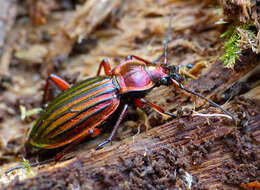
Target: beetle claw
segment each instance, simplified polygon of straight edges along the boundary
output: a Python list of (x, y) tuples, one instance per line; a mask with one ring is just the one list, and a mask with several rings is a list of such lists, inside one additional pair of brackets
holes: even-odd
[(164, 113), (172, 117), (177, 117), (177, 115), (173, 113), (167, 112)]
[(126, 59), (127, 60), (132, 60), (133, 58), (133, 56), (132, 55), (128, 55)]
[(110, 142), (112, 143), (112, 140), (109, 138), (107, 139), (101, 143), (96, 147), (96, 150), (98, 150), (102, 148), (103, 148), (104, 145)]

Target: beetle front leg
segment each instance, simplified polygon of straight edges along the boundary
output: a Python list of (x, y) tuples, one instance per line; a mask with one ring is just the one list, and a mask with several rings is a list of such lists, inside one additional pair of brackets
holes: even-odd
[(103, 66), (105, 74), (105, 75), (110, 76), (111, 76), (111, 68), (109, 63), (107, 59), (103, 59), (100, 64), (97, 72), (97, 76), (100, 76), (101, 70)]
[(140, 108), (143, 108), (144, 105), (146, 105), (150, 107), (160, 114), (163, 115), (165, 115), (173, 117), (177, 117), (177, 115), (163, 110), (163, 109), (157, 106), (146, 100), (142, 98), (137, 99), (135, 101), (135, 105)]
[(51, 82), (57, 87), (61, 90), (63, 91), (70, 87), (70, 84), (63, 79), (58, 76), (54, 74), (52, 74), (46, 79), (46, 83), (44, 89), (44, 93), (42, 103), (43, 106), (47, 101), (48, 95), (49, 85), (50, 87), (50, 82)]
[(110, 136), (110, 137), (103, 142), (99, 144), (96, 148), (96, 150), (100, 149), (106, 144), (112, 141), (113, 138), (116, 133), (116, 131), (117, 131), (120, 124), (126, 114), (128, 108), (128, 104), (125, 104), (119, 117), (116, 123)]

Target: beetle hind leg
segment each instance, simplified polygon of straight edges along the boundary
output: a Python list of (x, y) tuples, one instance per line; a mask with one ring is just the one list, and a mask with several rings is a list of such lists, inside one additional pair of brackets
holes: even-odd
[(96, 149), (96, 150), (100, 149), (106, 144), (110, 142), (112, 142), (112, 140), (117, 131), (120, 124), (126, 114), (128, 108), (128, 104), (125, 104), (117, 121), (115, 125), (109, 138), (104, 141), (97, 146)]
[(67, 153), (75, 146), (81, 142), (88, 136), (89, 136), (89, 133), (81, 137), (72, 143), (67, 146), (64, 150), (56, 155), (55, 160), (56, 161), (58, 161)]
[(151, 62), (140, 57), (133, 55), (128, 55), (126, 59), (127, 60), (131, 60), (135, 59), (145, 63), (146, 64), (150, 64)]
[(49, 97), (49, 92), (50, 82), (51, 82), (57, 87), (61, 90), (63, 91), (70, 87), (70, 84), (60, 77), (54, 74), (52, 74), (46, 79), (46, 83), (44, 89), (44, 93), (42, 103), (43, 106), (47, 101)]
[(144, 125), (146, 129), (146, 134), (148, 131), (151, 127), (149, 121), (149, 119), (147, 115), (141, 108), (137, 107), (136, 111), (139, 117), (139, 119), (140, 123)]
[(103, 67), (104, 69), (105, 75), (110, 76), (111, 76), (111, 68), (109, 63), (107, 59), (103, 59), (100, 64), (97, 72), (97, 76), (100, 76), (101, 70)]
[(66, 147), (63, 151), (56, 155), (55, 160), (56, 161), (58, 161), (68, 152), (75, 146), (81, 142), (88, 136), (90, 135), (91, 137), (95, 137), (100, 134), (100, 130), (98, 129), (91, 129), (87, 134), (81, 137)]

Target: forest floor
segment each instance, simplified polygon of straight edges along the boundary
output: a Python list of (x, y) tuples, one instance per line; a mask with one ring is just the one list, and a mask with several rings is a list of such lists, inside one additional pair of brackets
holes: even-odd
[[(259, 5), (253, 0), (245, 4), (227, 3), (228, 1), (196, 0), (183, 1), (173, 0), (123, 0), (103, 0), (98, 3), (94, 0), (62, 0), (46, 0), (42, 1), (24, 0), (7, 0), (2, 2), (5, 8), (0, 14), (0, 133), (0, 189), (150, 189), (255, 189), (260, 188), (260, 81), (260, 58), (256, 51), (260, 49), (259, 14)], [(5, 171), (22, 163), (25, 154), (24, 145), (28, 131), (39, 115), (33, 114), (41, 106), (44, 84), (49, 74), (54, 73), (62, 77), (71, 84), (96, 75), (99, 64), (106, 57), (113, 68), (122, 63), (128, 55), (135, 55), (152, 62), (162, 54), (171, 12), (174, 12), (168, 51), (168, 64), (173, 65), (187, 65), (180, 70), (184, 86), (189, 89), (198, 92), (220, 104), (236, 116), (236, 123), (224, 116), (211, 117), (206, 114), (222, 114), (222, 112), (201, 99), (173, 87), (162, 86), (154, 89), (145, 98), (166, 111), (178, 114), (177, 118), (167, 118), (146, 107), (144, 112), (136, 111), (135, 107), (131, 107), (116, 136), (112, 145), (108, 144), (103, 149), (96, 151), (95, 147), (110, 135), (111, 129), (92, 140), (84, 142), (77, 146), (60, 161), (41, 165), (27, 171), (23, 169), (16, 170), (5, 176)], [(225, 38), (220, 37), (233, 24), (231, 23), (250, 23), (255, 33), (258, 44), (242, 48), (233, 66), (225, 67), (220, 57), (224, 54)], [(28, 158), (32, 164), (38, 158)], [(244, 42), (241, 36), (240, 47)]]

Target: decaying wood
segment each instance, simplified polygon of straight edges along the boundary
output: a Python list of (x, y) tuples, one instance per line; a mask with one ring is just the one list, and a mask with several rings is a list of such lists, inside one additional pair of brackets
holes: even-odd
[(221, 0), (222, 5), (224, 10), (225, 15), (226, 15), (243, 23), (251, 23), (255, 25), (258, 29), (260, 28), (260, 24), (259, 7), (259, 1), (257, 0), (244, 1), (238, 0), (229, 1), (227, 0)]
[(239, 0), (230, 1), (228, 0), (221, 0), (221, 5), (222, 3), (223, 10), (227, 18), (232, 19), (239, 22), (247, 24), (253, 24), (258, 30), (257, 36), (258, 42), (257, 41), (258, 47), (258, 51), (260, 51), (260, 30), (259, 32), (260, 26), (260, 13), (259, 9), (260, 5), (258, 0), (243, 1)]
[(45, 61), (49, 62), (57, 56), (63, 56), (67, 57), (71, 52), (74, 43), (79, 42), (90, 34), (99, 24), (104, 22), (104, 21), (113, 10), (119, 8), (121, 1), (117, 0), (105, 0), (98, 3), (94, 0), (88, 0), (85, 4), (78, 8), (78, 10), (71, 16), (72, 18), (63, 26), (61, 26), (59, 30), (55, 36), (55, 40), (49, 46), (49, 54)]
[(53, 10), (56, 6), (55, 1), (53, 0), (39, 0), (41, 1), (35, 0), (26, 0), (26, 3), (28, 8), (28, 12), (31, 19), (33, 23), (38, 24), (46, 24), (47, 20), (47, 16), (50, 14), (51, 10)]
[[(163, 189), (172, 184), (190, 189), (197, 189), (201, 188), (208, 189), (224, 188), (233, 189), (237, 189), (240, 183), (247, 178), (258, 180), (260, 175), (258, 167), (259, 163), (260, 147), (259, 143), (260, 121), (260, 111), (259, 107), (260, 95), (260, 87), (259, 85), (243, 96), (231, 102), (227, 107), (232, 107), (232, 111), (239, 119), (240, 125), (236, 126), (227, 118), (192, 116), (179, 118), (150, 130), (146, 133), (127, 138), (121, 141), (114, 141), (112, 145), (108, 145), (103, 150), (95, 151), (89, 147), (95, 147), (96, 143), (81, 146), (82, 150), (73, 158), (67, 161), (54, 164), (47, 165), (37, 171), (37, 176), (23, 181), (17, 181), (7, 187), (9, 189), (42, 187), (41, 189), (47, 188), (47, 185), (53, 187), (68, 188), (97, 189), (118, 187), (124, 189), (134, 189), (138, 188), (143, 189), (149, 189), (149, 183), (158, 189)], [(250, 116), (247, 124), (242, 126), (243, 118), (242, 114), (249, 114)], [(216, 112), (216, 109), (202, 109), (200, 113)], [(248, 134), (246, 136), (242, 135), (243, 131)], [(235, 170), (242, 171), (236, 174)], [(252, 140), (247, 139), (252, 135)], [(243, 111), (245, 106), (246, 112)], [(256, 142), (251, 141), (255, 139)]]
[[(209, 0), (201, 1), (194, 0), (186, 1), (145, 1), (133, 0), (129, 1), (105, 0), (98, 4), (93, 0), (86, 1), (76, 9), (53, 14), (49, 5), (53, 0), (37, 1), (48, 5), (46, 15), (40, 15), (39, 19), (44, 18), (47, 23), (37, 27), (20, 19), (14, 27), (14, 31), (19, 31), (14, 54), (16, 65), (9, 71), (14, 82), (4, 90), (0, 97), (0, 154), (1, 174), (22, 159), (22, 145), (28, 129), (36, 117), (21, 121), (19, 117), (19, 106), (23, 105), (27, 110), (39, 106), (41, 99), (40, 89), (43, 81), (41, 71), (55, 71), (73, 81), (77, 78), (81, 79), (86, 75), (94, 75), (101, 59), (108, 58), (116, 65), (130, 53), (152, 61), (161, 55), (170, 13), (174, 9), (172, 33), (169, 45), (169, 63), (174, 65), (201, 64), (207, 66), (192, 80), (187, 78), (183, 81), (185, 86), (223, 104), (224, 108), (232, 112), (237, 119), (237, 125), (225, 117), (209, 117), (205, 114), (222, 113), (204, 101), (178, 89), (159, 87), (148, 94), (147, 99), (168, 111), (177, 113), (179, 118), (164, 118), (150, 110), (145, 110), (152, 128), (146, 132), (143, 124), (137, 121), (135, 112), (130, 112), (126, 122), (122, 124), (112, 145), (107, 145), (102, 149), (95, 152), (95, 146), (108, 136), (108, 132), (95, 139), (80, 145), (72, 152), (65, 156), (65, 161), (46, 164), (31, 169), (32, 173), (27, 173), (23, 170), (18, 170), (8, 175), (0, 177), (0, 189), (116, 189), (238, 189), (242, 183), (246, 184), (253, 181), (260, 181), (260, 111), (259, 56), (250, 51), (238, 60), (235, 70), (224, 68), (222, 63), (218, 59), (222, 52), (223, 41), (219, 37), (224, 31), (224, 27), (214, 24), (224, 17), (218, 9), (217, 2)], [(257, 10), (253, 1), (220, 1), (228, 17), (244, 22), (252, 21), (259, 30), (255, 17)]]
[(11, 29), (14, 23), (16, 15), (16, 5), (14, 1), (13, 0), (9, 0), (7, 1), (0, 1), (3, 10), (1, 11), (0, 16), (0, 75), (3, 76), (8, 76), (9, 74), (9, 65), (11, 60), (11, 56), (13, 51), (14, 39), (7, 38), (9, 32), (11, 32)]

